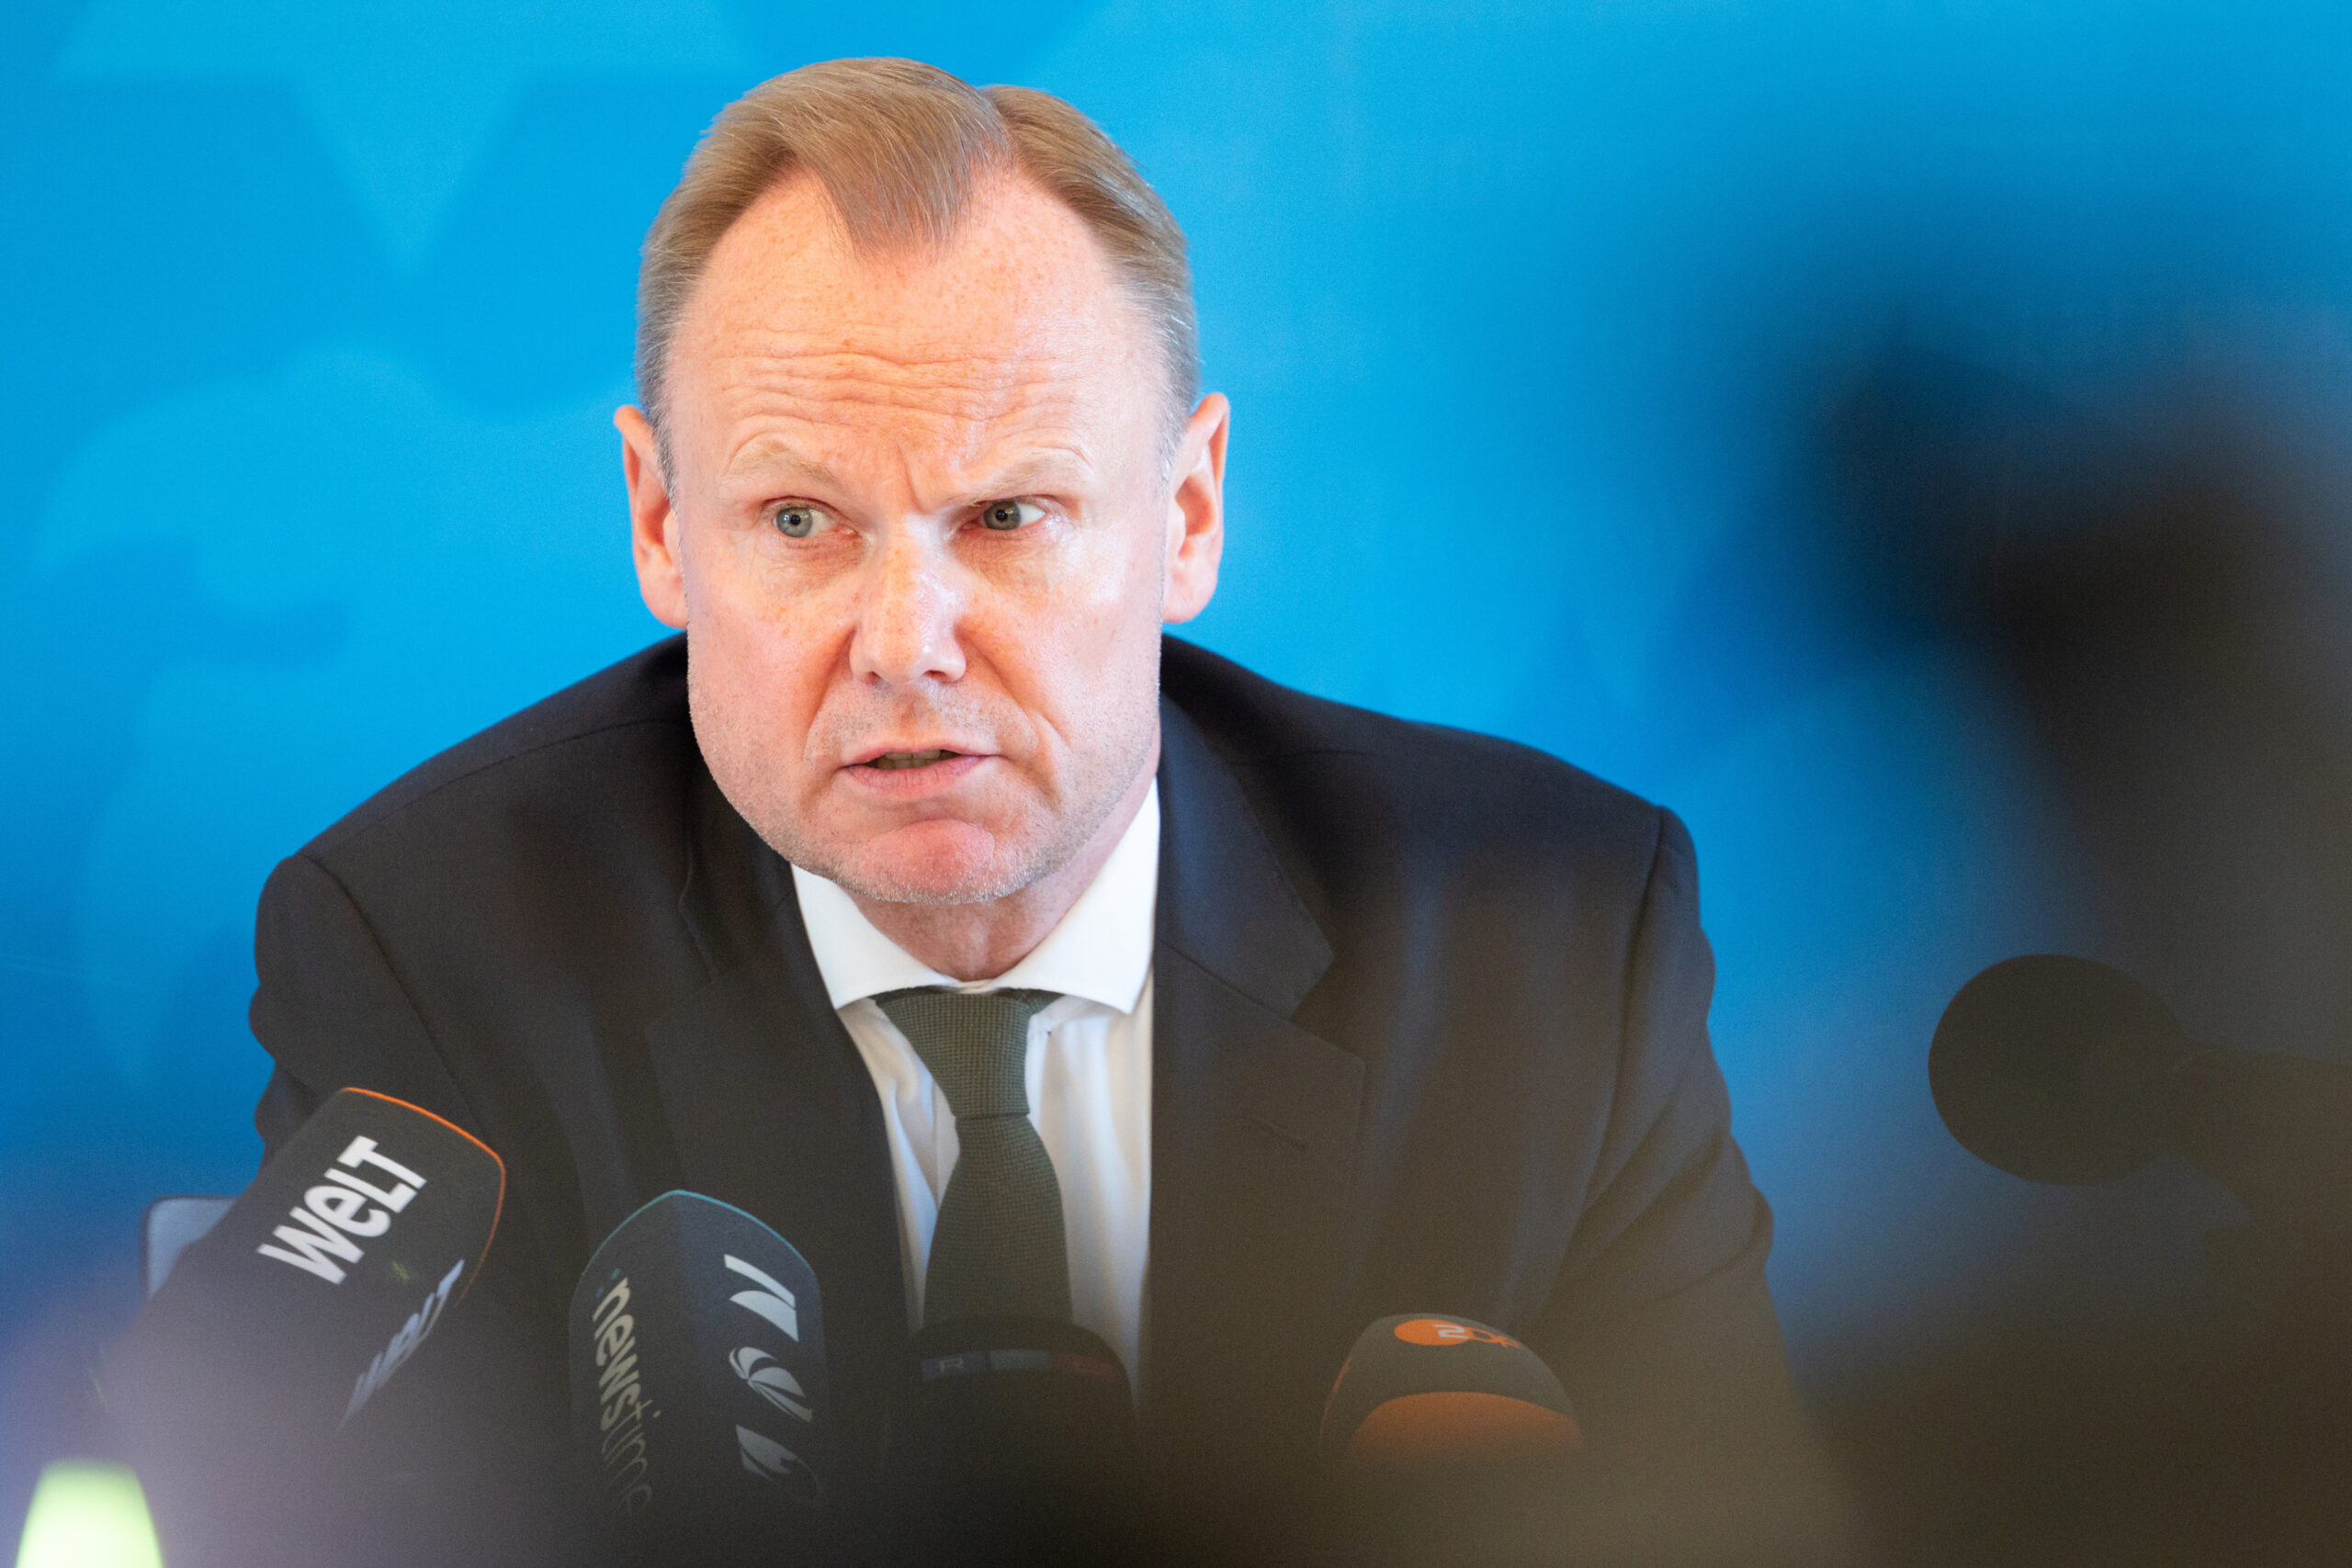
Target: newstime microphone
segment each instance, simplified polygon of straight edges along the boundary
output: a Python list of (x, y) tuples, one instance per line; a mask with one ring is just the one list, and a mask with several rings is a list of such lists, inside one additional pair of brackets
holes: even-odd
[(334, 1553), (334, 1516), (371, 1482), (336, 1464), (367, 1426), (387, 1386), (405, 1372), (478, 1274), (495, 1231), (503, 1199), (504, 1167), (487, 1146), (447, 1121), (390, 1097), (349, 1088), (333, 1095), (287, 1143), (207, 1236), (191, 1246), (106, 1362), (100, 1383), (108, 1414), (145, 1487), (167, 1562), (175, 1568), (275, 1568)]
[(831, 1461), (821, 1303), (815, 1273), (792, 1246), (752, 1214), (699, 1194), (672, 1190), (639, 1208), (600, 1246), (576, 1286), (570, 1313), (570, 1356), (575, 1440), (589, 1486), (600, 1501), (616, 1547), (630, 1561), (717, 1568), (731, 1562), (786, 1564), (820, 1560), (826, 1552), (825, 1484)]

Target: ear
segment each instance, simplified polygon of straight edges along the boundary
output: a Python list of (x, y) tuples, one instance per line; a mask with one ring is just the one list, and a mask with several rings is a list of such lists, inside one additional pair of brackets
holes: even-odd
[(658, 443), (647, 416), (635, 406), (623, 406), (615, 412), (614, 423), (623, 439), (624, 471), (631, 518), (633, 555), (642, 599), (655, 618), (671, 626), (684, 628), (687, 620), (679, 520), (661, 463)]
[(1165, 586), (1161, 618), (1164, 624), (1179, 624), (1195, 617), (1207, 606), (1216, 591), (1223, 541), (1223, 487), (1230, 412), (1227, 400), (1219, 392), (1205, 395), (1188, 420), (1179, 441), (1172, 468), (1175, 484), (1169, 504)]

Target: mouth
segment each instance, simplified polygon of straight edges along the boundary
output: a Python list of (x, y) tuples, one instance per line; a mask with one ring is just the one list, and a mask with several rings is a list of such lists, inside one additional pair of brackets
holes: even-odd
[(942, 748), (920, 750), (888, 751), (866, 760), (858, 765), (880, 771), (896, 771), (921, 768), (955, 758), (964, 754)]

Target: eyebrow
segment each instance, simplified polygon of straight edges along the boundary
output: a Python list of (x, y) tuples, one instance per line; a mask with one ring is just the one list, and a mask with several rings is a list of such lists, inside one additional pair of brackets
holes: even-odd
[(755, 436), (731, 455), (720, 471), (730, 476), (756, 470), (786, 468), (819, 485), (841, 489), (840, 477), (825, 463), (799, 453), (789, 442), (771, 432)]
[(1064, 449), (1052, 449), (1017, 459), (994, 474), (987, 487), (955, 498), (957, 504), (967, 504), (1006, 497), (1018, 496), (1041, 488), (1050, 488), (1049, 481), (1067, 473), (1074, 478), (1091, 473), (1092, 466), (1077, 453)]

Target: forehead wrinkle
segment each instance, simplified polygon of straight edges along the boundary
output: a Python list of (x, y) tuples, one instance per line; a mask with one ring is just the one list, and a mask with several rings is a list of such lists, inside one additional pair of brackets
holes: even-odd
[(1134, 348), (1120, 336), (1106, 345), (1099, 330), (1101, 300), (1036, 294), (1017, 301), (965, 298), (968, 279), (944, 279), (933, 289), (892, 289), (879, 299), (840, 279), (828, 288), (795, 288), (785, 279), (780, 294), (733, 300), (734, 310), (715, 303), (694, 334), (706, 372), (722, 382), (775, 378), (798, 379), (819, 386), (861, 380), (901, 390), (911, 399), (989, 396), (1031, 384), (1098, 382), (1107, 374), (1133, 370)]
[(722, 243), (680, 333), (674, 384), (699, 400), (727, 471), (752, 470), (784, 450), (815, 483), (834, 483), (842, 496), (873, 480), (905, 502), (954, 491), (976, 499), (1061, 485), (1050, 469), (1074, 474), (1073, 490), (1096, 481), (1116, 452), (1093, 450), (1113, 430), (1098, 414), (1130, 403), (1135, 374), (1157, 365), (1132, 316), (1132, 305), (1076, 219), (1045, 197), (992, 227), (985, 201), (956, 241), (935, 254), (852, 255), (832, 233), (791, 220), (818, 193), (777, 191), (756, 207)]
[(852, 443), (863, 437), (901, 441), (923, 438), (956, 446), (987, 438), (987, 433), (1074, 425), (1083, 400), (1069, 397), (1043, 397), (1012, 400), (995, 407), (944, 406), (871, 389), (860, 385), (830, 395), (811, 396), (801, 390), (773, 386), (744, 389), (731, 400), (727, 421), (742, 433), (735, 445), (740, 448), (774, 422), (842, 433)]
[[(997, 433), (1039, 426), (1083, 425), (1078, 415), (1088, 404), (1085, 387), (1076, 377), (989, 374), (985, 361), (956, 361), (953, 376), (881, 377), (866, 374), (865, 362), (831, 355), (814, 360), (740, 354), (716, 377), (723, 423), (738, 429), (778, 420), (799, 425), (842, 430), (854, 440), (865, 436), (975, 451)], [(748, 431), (727, 466), (737, 467), (753, 436)], [(1064, 441), (1082, 454), (1083, 440)]]
[(715, 356), (721, 381), (740, 386), (806, 386), (813, 395), (867, 388), (910, 404), (960, 397), (1001, 400), (1057, 389), (1074, 396), (1087, 375), (1083, 355), (1023, 347), (1009, 354), (966, 351), (919, 356), (834, 343), (787, 343), (737, 349)]

